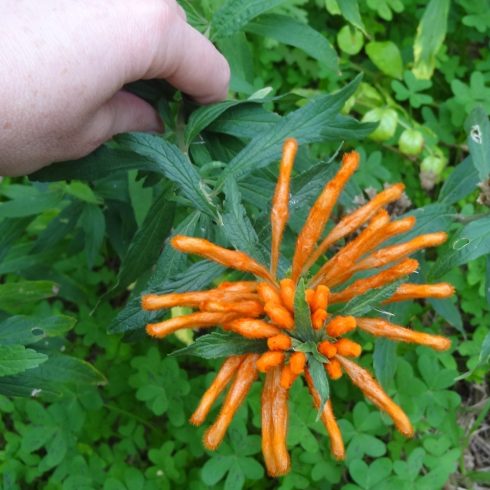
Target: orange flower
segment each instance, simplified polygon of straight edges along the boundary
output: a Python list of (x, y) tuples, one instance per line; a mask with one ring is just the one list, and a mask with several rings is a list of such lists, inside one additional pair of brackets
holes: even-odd
[[(445, 241), (447, 234), (440, 232), (418, 236), (405, 243), (378, 248), (386, 241), (413, 228), (416, 219), (409, 217), (393, 221), (383, 207), (400, 198), (404, 188), (402, 184), (397, 184), (376, 195), (371, 201), (345, 217), (318, 243), (342, 189), (358, 166), (360, 158), (356, 151), (346, 154), (336, 175), (325, 186), (312, 208), (298, 237), (292, 263), (291, 276), (277, 279), (281, 242), (289, 215), (288, 203), (290, 183), (297, 147), (295, 139), (285, 141), (278, 182), (272, 204), (271, 218), (272, 230), (271, 262), (268, 268), (240, 251), (226, 249), (201, 238), (173, 236), (171, 246), (184, 253), (195, 254), (223, 265), (256, 276), (254, 281), (223, 282), (217, 288), (201, 291), (142, 296), (142, 307), (148, 311), (183, 306), (198, 310), (186, 315), (147, 325), (147, 333), (155, 337), (163, 337), (181, 329), (219, 327), (243, 338), (254, 347), (227, 358), (190, 419), (193, 425), (202, 424), (219, 395), (230, 385), (218, 417), (205, 434), (203, 441), (208, 450), (219, 446), (234, 415), (260, 372), (265, 378), (262, 394), (262, 451), (269, 476), (281, 476), (290, 470), (290, 460), (286, 443), (288, 420), (288, 392), (295, 380), (303, 376), (329, 436), (332, 453), (336, 459), (344, 459), (344, 448), (341, 433), (336, 421), (331, 400), (326, 400), (324, 387), (314, 379), (337, 380), (345, 373), (367, 398), (389, 415), (400, 432), (409, 438), (414, 433), (410, 422), (400, 407), (393, 402), (369, 373), (351, 359), (361, 356), (363, 346), (344, 335), (356, 334), (357, 330), (399, 341), (424, 345), (439, 351), (450, 348), (450, 342), (446, 337), (413, 331), (380, 318), (363, 317), (352, 305), (359, 297), (383, 289), (377, 304), (432, 297), (443, 298), (452, 295), (455, 289), (449, 284), (398, 284), (418, 268), (418, 262), (407, 257), (421, 248), (436, 246)], [(366, 223), (366, 228), (329, 258), (325, 255), (333, 244), (359, 230)], [(372, 275), (366, 277), (365, 270), (376, 269)], [(351, 284), (342, 285), (353, 277)]]

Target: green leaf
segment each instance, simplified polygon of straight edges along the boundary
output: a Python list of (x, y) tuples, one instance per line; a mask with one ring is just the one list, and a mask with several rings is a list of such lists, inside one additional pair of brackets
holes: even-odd
[(393, 295), (398, 287), (404, 280), (400, 280), (379, 288), (372, 289), (362, 295), (355, 297), (345, 304), (345, 305), (339, 313), (343, 315), (362, 316), (374, 309), (380, 306), (383, 301)]
[(471, 471), (467, 473), (466, 472), (466, 476), (474, 482), (485, 484), (486, 483), (490, 484), (490, 473), (487, 471)]
[(433, 299), (428, 299), (428, 301), (434, 309), (438, 315), (440, 315), (442, 318), (459, 331), (464, 334), (465, 333), (463, 324), (463, 320), (460, 311), (456, 305), (448, 298), (444, 299)]
[(313, 384), (318, 393), (320, 397), (320, 404), (317, 415), (317, 420), (318, 420), (323, 410), (325, 403), (328, 401), (330, 394), (329, 382), (326, 373), (325, 368), (323, 363), (319, 361), (312, 354), (308, 354), (308, 368), (312, 378)]
[(131, 133), (117, 136), (117, 141), (123, 149), (130, 150), (152, 160), (161, 173), (169, 179), (177, 184), (185, 197), (189, 199), (197, 208), (213, 217), (216, 216), (217, 211), (206, 185), (201, 179), (197, 170), (192, 164), (176, 146), (166, 141), (160, 136), (144, 133)]
[(184, 141), (187, 146), (208, 126), (229, 109), (243, 102), (244, 101), (229, 100), (206, 106), (203, 106), (194, 111), (189, 118), (185, 130), (184, 137)]
[(85, 157), (75, 161), (70, 161), (55, 163), (34, 173), (29, 176), (30, 180), (44, 182), (48, 181), (69, 180), (74, 179), (88, 181), (96, 180), (113, 174), (119, 171), (127, 171), (133, 169), (145, 170), (155, 172), (159, 172), (159, 168), (155, 166), (151, 160), (143, 156), (136, 154), (132, 151), (126, 151), (106, 146), (102, 146)]
[(233, 175), (238, 182), (253, 171), (266, 166), (272, 161), (279, 158), (284, 140), (288, 137), (296, 137), (300, 144), (319, 141), (337, 141), (343, 138), (357, 138), (367, 136), (375, 126), (374, 124), (361, 124), (351, 118), (338, 115), (345, 102), (355, 91), (362, 78), (360, 74), (349, 84), (335, 94), (318, 97), (299, 109), (282, 118), (269, 132), (257, 135), (231, 160), (221, 176), (220, 185), (224, 182), (229, 175)]
[(490, 362), (490, 331), (485, 337), (482, 344), (480, 353), (479, 358), (479, 364), (482, 365), (487, 363)]
[(162, 246), (172, 227), (175, 208), (175, 203), (171, 202), (165, 189), (157, 198), (152, 205), (142, 225), (137, 231), (125, 256), (118, 274), (117, 283), (114, 289), (118, 289), (123, 288), (135, 281), (153, 265), (158, 258)]
[(479, 178), (481, 182), (486, 182), (490, 177), (490, 122), (486, 112), (481, 106), (477, 106), (471, 113), (465, 123), (465, 128), (468, 135), (468, 146), (473, 163), (478, 172)]
[(475, 190), (479, 180), (477, 169), (476, 169), (471, 157), (467, 157), (463, 162), (456, 166), (451, 174), (445, 181), (441, 189), (438, 199), (439, 202), (451, 205), (466, 197)]
[(229, 177), (225, 183), (224, 190), (226, 198), (222, 218), (223, 223), (222, 228), (223, 233), (235, 249), (245, 252), (263, 264), (267, 263), (259, 246), (259, 241), (256, 233), (246, 213), (245, 209), (241, 203), (241, 195), (237, 184), (233, 177)]
[(430, 104), (433, 100), (431, 96), (419, 92), (429, 89), (433, 83), (429, 80), (418, 80), (413, 73), (409, 71), (405, 71), (403, 76), (404, 84), (397, 80), (394, 80), (390, 83), (393, 89), (397, 100), (402, 101), (408, 100), (410, 104), (413, 108), (418, 108), (425, 104)]
[(9, 311), (27, 303), (38, 302), (42, 300), (56, 295), (58, 291), (56, 284), (50, 281), (38, 280), (40, 281), (21, 281), (13, 283), (0, 284), (0, 309)]
[(42, 395), (57, 396), (78, 393), (91, 386), (104, 384), (106, 381), (103, 375), (94, 367), (85, 361), (68, 356), (56, 355), (48, 359), (41, 365), (24, 373), (0, 378), (0, 393), (9, 396), (21, 396), (28, 397)]
[(302, 277), (298, 283), (296, 289), (294, 301), (294, 314), (295, 324), (293, 332), (298, 338), (305, 342), (310, 340), (314, 340), (314, 332), (311, 320), (311, 315), (309, 306), (306, 300), (306, 290), (305, 281)]
[(358, 0), (337, 0), (337, 3), (340, 9), (341, 14), (347, 21), (360, 30), (367, 36), (366, 28), (365, 27), (360, 14)]
[(128, 172), (128, 190), (130, 201), (138, 228), (142, 225), (144, 220), (148, 213), (153, 201), (153, 197), (154, 193), (152, 188), (145, 185), (145, 180), (142, 178), (138, 179), (139, 173), (137, 170), (132, 170)]
[(394, 376), (396, 369), (396, 356), (397, 344), (389, 339), (383, 338), (378, 338), (375, 342), (373, 357), (373, 364), (376, 377), (383, 387), (386, 389), (392, 386)]
[(206, 359), (213, 359), (248, 353), (262, 353), (268, 351), (266, 340), (257, 340), (245, 338), (231, 332), (213, 331), (215, 332), (198, 337), (192, 344), (169, 354), (172, 356), (177, 356), (188, 355), (200, 357)]
[(443, 44), (446, 34), (447, 28), (447, 24), (450, 2), (449, 0), (431, 0), (426, 8), (418, 26), (413, 48), (414, 56), (414, 66), (412, 70), (415, 76), (420, 79), (431, 79), (434, 70), (436, 61), (436, 56)]
[[(49, 209), (55, 208), (60, 202), (63, 195), (60, 189), (50, 189), (43, 186), (39, 188), (32, 186), (22, 185), (11, 185), (10, 187), (17, 189), (15, 195), (8, 201), (2, 202), (0, 208), (0, 218), (17, 218), (35, 215)], [(6, 188), (7, 191), (12, 189)]]
[(269, 131), (274, 124), (282, 118), (277, 114), (266, 110), (258, 104), (252, 104), (248, 103), (237, 106), (227, 111), (213, 122), (208, 128), (209, 131), (230, 135), (242, 139), (251, 139), (259, 132)]
[(20, 344), (27, 345), (36, 343), (45, 338), (58, 336), (63, 334), (72, 328), (76, 322), (75, 318), (63, 315), (59, 315), (47, 317), (30, 317), (20, 315), (10, 317), (0, 323), (0, 345)]
[(90, 204), (86, 204), (83, 208), (80, 218), (81, 225), (84, 231), (85, 249), (88, 267), (92, 268), (95, 262), (104, 238), (106, 226), (104, 215), (98, 205)]
[(0, 345), (0, 377), (4, 376), (8, 376), (20, 373), (38, 366), (47, 360), (48, 356), (42, 353), (37, 352), (31, 349), (26, 348), (22, 345)]
[(97, 205), (102, 203), (102, 199), (96, 195), (92, 189), (86, 184), (78, 181), (76, 181), (65, 184), (64, 189), (65, 193), (74, 197), (78, 200)]
[(435, 278), (440, 277), (453, 268), (466, 263), (490, 252), (490, 218), (489, 216), (470, 222), (457, 232), (450, 241), (451, 249), (444, 254), (440, 256), (436, 263), (430, 272), (430, 277)]
[(366, 52), (371, 61), (385, 74), (393, 78), (402, 78), (403, 72), (403, 63), (400, 51), (395, 43), (391, 41), (376, 42), (372, 41), (366, 45)]
[(273, 38), (281, 43), (299, 48), (312, 57), (317, 60), (330, 70), (334, 72), (338, 72), (338, 56), (333, 47), (325, 37), (307, 24), (299, 22), (289, 16), (273, 14), (262, 15), (262, 16), (250, 23), (245, 28), (246, 31), (266, 37)]
[(241, 0), (225, 0), (222, 6), (214, 15), (211, 22), (212, 29), (215, 38), (222, 38), (231, 36), (237, 32), (250, 21), (261, 14), (283, 3), (285, 0), (249, 0), (245, 2)]
[(233, 462), (233, 458), (227, 456), (223, 456), (219, 454), (214, 454), (211, 458), (206, 461), (202, 468), (201, 472), (201, 476), (204, 483), (209, 486), (212, 486), (219, 482), (225, 475), (227, 473)]

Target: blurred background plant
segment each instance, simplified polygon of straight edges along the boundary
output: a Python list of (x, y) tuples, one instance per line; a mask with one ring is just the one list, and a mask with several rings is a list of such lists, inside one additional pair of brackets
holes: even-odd
[[(279, 489), (388, 489), (489, 488), (490, 457), (489, 390), (487, 376), (490, 356), (490, 190), (490, 62), (488, 1), (446, 0), (239, 0), (183, 0), (189, 22), (211, 38), (229, 59), (232, 69), (230, 101), (200, 109), (161, 82), (138, 83), (128, 88), (156, 105), (165, 121), (166, 135), (122, 135), (80, 162), (56, 164), (28, 178), (4, 178), (0, 183), (0, 428), (0, 472), (3, 488), (142, 490), (173, 488)], [(404, 181), (407, 195), (391, 212), (418, 216), (417, 232), (445, 230), (451, 234), (447, 244), (423, 256), (419, 277), (451, 281), (457, 288), (457, 299), (407, 303), (391, 311), (400, 323), (452, 337), (452, 351), (437, 355), (425, 349), (365, 338), (365, 364), (373, 368), (385, 388), (401, 403), (416, 426), (417, 437), (409, 441), (396, 434), (386, 419), (342, 379), (332, 385), (348, 456), (345, 464), (334, 463), (305, 389), (297, 382), (291, 392), (289, 441), (294, 471), (277, 481), (265, 477), (260, 452), (260, 386), (254, 386), (223, 444), (214, 455), (201, 448), (202, 430), (189, 426), (186, 421), (220, 361), (191, 357), (167, 357), (168, 353), (193, 341), (193, 335), (181, 335), (159, 343), (146, 339), (142, 329), (151, 316), (138, 308), (140, 292), (201, 289), (226, 274), (218, 265), (190, 261), (163, 244), (170, 233), (179, 232), (218, 240), (223, 245), (266, 254), (267, 218), (282, 140), (293, 135), (302, 143), (292, 187), (289, 246), (316, 194), (335, 169), (339, 147), (354, 147), (363, 154), (361, 168), (343, 194), (339, 215), (388, 183)]]

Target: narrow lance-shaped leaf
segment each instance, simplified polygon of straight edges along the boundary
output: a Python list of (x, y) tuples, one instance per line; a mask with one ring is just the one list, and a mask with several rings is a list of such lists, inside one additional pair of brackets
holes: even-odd
[(160, 136), (144, 133), (132, 133), (118, 136), (117, 140), (121, 148), (131, 150), (152, 160), (159, 169), (167, 178), (176, 183), (181, 190), (183, 195), (188, 199), (199, 209), (205, 213), (214, 217), (217, 213), (216, 207), (212, 201), (209, 190), (205, 184), (201, 179), (197, 170), (192, 164), (176, 146), (166, 141)]
[(297, 21), (289, 16), (274, 14), (267, 14), (261, 16), (252, 22), (246, 25), (245, 30), (249, 32), (274, 39), (284, 44), (296, 47), (300, 49), (320, 62), (327, 68), (334, 72), (338, 72), (338, 57), (336, 51), (324, 36), (308, 25)]
[(358, 0), (337, 0), (337, 3), (340, 9), (342, 16), (350, 23), (355, 27), (359, 29), (367, 36), (366, 28), (365, 27), (360, 14)]
[(454, 170), (444, 183), (441, 189), (438, 199), (439, 202), (451, 205), (464, 198), (469, 194), (474, 191), (479, 181), (479, 175), (470, 155), (462, 162), (455, 167)]
[(375, 342), (373, 357), (373, 364), (376, 377), (384, 388), (387, 389), (391, 387), (396, 368), (396, 354), (397, 344), (394, 342), (386, 338), (378, 338)]
[(262, 340), (248, 339), (230, 332), (224, 332), (216, 331), (209, 334), (198, 337), (195, 342), (170, 354), (172, 356), (177, 356), (188, 355), (200, 357), (206, 359), (213, 359), (248, 353), (261, 353), (267, 351), (267, 345), (266, 340)]
[(235, 249), (243, 251), (250, 255), (261, 263), (265, 264), (265, 259), (259, 245), (259, 241), (256, 232), (251, 223), (241, 202), (241, 195), (237, 184), (233, 177), (229, 177), (226, 182), (224, 189), (226, 198), (225, 203), (225, 209), (222, 218), (222, 225), (223, 233)]
[(468, 135), (468, 145), (473, 163), (478, 172), (480, 182), (486, 182), (490, 177), (490, 122), (486, 112), (481, 106), (477, 106), (470, 114), (465, 124), (465, 128)]
[(440, 256), (430, 273), (430, 278), (438, 278), (453, 268), (466, 263), (479, 257), (490, 253), (490, 217), (487, 216), (472, 222), (464, 226), (450, 241), (451, 249), (444, 254)]
[(293, 332), (298, 338), (305, 342), (307, 341), (314, 340), (314, 332), (311, 320), (311, 315), (309, 306), (306, 300), (306, 291), (304, 278), (298, 282), (296, 289), (294, 303), (294, 316), (295, 324)]
[(322, 414), (325, 403), (327, 402), (330, 396), (330, 392), (329, 383), (323, 363), (319, 361), (315, 358), (313, 354), (308, 354), (308, 368), (312, 378), (314, 386), (320, 396), (320, 405), (317, 414), (317, 419), (319, 419), (321, 414)]
[(383, 287), (373, 289), (360, 296), (355, 297), (345, 304), (345, 305), (339, 313), (340, 314), (355, 316), (362, 316), (378, 306), (386, 299), (392, 296), (402, 281), (397, 281), (395, 282)]
[(313, 100), (301, 108), (284, 117), (266, 133), (259, 134), (248, 143), (246, 147), (233, 158), (223, 172), (219, 184), (222, 185), (228, 176), (233, 175), (238, 182), (254, 170), (267, 166), (270, 162), (279, 158), (283, 142), (288, 137), (295, 137), (300, 144), (319, 141), (338, 140), (345, 138), (360, 138), (368, 135), (376, 125), (372, 124), (361, 124), (351, 118), (338, 115), (345, 102), (355, 91), (363, 76), (359, 75), (352, 82), (336, 93), (319, 97)]
[(447, 29), (447, 22), (450, 0), (431, 0), (427, 6), (418, 27), (413, 49), (414, 53), (414, 63), (413, 72), (417, 78), (424, 79), (431, 79), (435, 66), (436, 56), (443, 43)]
[(166, 238), (171, 230), (173, 223), (173, 216), (175, 208), (175, 204), (169, 200), (167, 192), (163, 191), (156, 199), (152, 205), (142, 225), (135, 235), (126, 255), (123, 260), (118, 276), (116, 288), (122, 288), (127, 286), (134, 281), (151, 267), (156, 261)]

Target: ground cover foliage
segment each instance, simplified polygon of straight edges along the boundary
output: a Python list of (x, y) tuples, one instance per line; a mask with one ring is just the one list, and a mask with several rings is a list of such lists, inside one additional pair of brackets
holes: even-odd
[[(123, 134), (77, 164), (70, 162), (53, 165), (28, 178), (4, 178), (0, 183), (0, 428), (0, 474), (3, 488), (142, 490), (173, 488), (246, 488), (391, 489), (486, 488), (490, 463), (488, 412), (490, 405), (486, 380), (490, 354), (490, 218), (488, 213), (490, 161), (490, 69), (488, 39), (490, 24), (487, 2), (436, 0), (331, 0), (181, 1), (191, 23), (215, 41), (233, 66), (230, 101), (201, 109), (160, 82), (137, 83), (128, 88), (156, 105), (166, 123), (165, 135)], [(283, 139), (296, 136), (301, 146), (292, 183), (290, 228), (284, 240), (290, 249), (312, 201), (335, 170), (340, 146), (357, 149), (362, 154), (362, 166), (344, 191), (338, 216), (387, 183), (405, 182), (407, 199), (391, 211), (418, 216), (415, 233), (444, 230), (450, 234), (446, 244), (417, 258), (423, 264), (415, 281), (447, 280), (456, 286), (456, 299), (403, 303), (391, 311), (402, 325), (451, 337), (454, 346), (446, 353), (364, 337), (363, 365), (374, 371), (389, 394), (403, 406), (416, 428), (416, 437), (407, 441), (345, 378), (330, 384), (347, 450), (345, 464), (332, 461), (323, 429), (303, 385), (298, 382), (292, 387), (288, 441), (293, 462), (292, 473), (277, 480), (266, 477), (260, 452), (260, 385), (256, 384), (234, 421), (223, 445), (213, 454), (201, 446), (202, 431), (186, 423), (221, 360), (208, 356), (167, 356), (193, 342), (192, 334), (177, 335), (160, 342), (146, 338), (143, 327), (156, 314), (140, 311), (140, 292), (197, 290), (229, 275), (217, 264), (190, 259), (166, 246), (166, 238), (175, 233), (199, 236), (261, 256), (267, 254), (269, 231), (268, 215)]]

